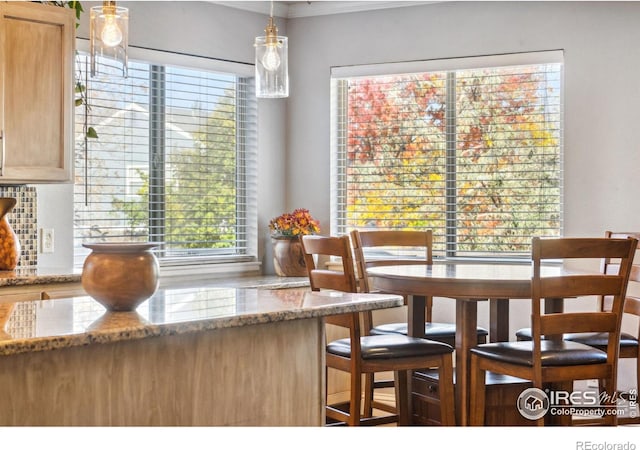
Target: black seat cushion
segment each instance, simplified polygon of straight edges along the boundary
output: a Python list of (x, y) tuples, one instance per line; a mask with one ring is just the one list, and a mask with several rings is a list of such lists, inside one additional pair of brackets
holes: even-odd
[[(427, 339), (440, 340), (450, 338), (455, 338), (456, 331), (456, 327), (454, 323), (425, 322), (425, 336)], [(408, 327), (407, 323), (389, 323), (374, 327), (370, 332), (371, 335), (396, 334), (401, 334), (406, 335), (408, 332)], [(477, 327), (477, 335), (486, 337), (489, 333), (485, 328)]]
[(528, 341), (532, 340), (532, 329), (530, 328), (523, 328), (518, 330), (517, 330), (515, 334), (517, 340), (520, 341)]
[[(602, 349), (606, 349), (608, 342), (608, 333), (568, 333), (570, 334), (565, 334), (564, 339), (588, 345)], [(639, 344), (636, 337), (627, 333), (621, 333), (620, 340), (620, 346), (623, 348), (629, 347), (633, 348), (637, 348)], [(531, 328), (524, 328), (517, 331), (516, 334), (517, 339), (521, 341), (530, 341), (532, 338)]]
[[(580, 343), (566, 340), (556, 341), (545, 340), (541, 342), (542, 366), (549, 366), (581, 365), (605, 363), (607, 359), (607, 354), (599, 349)], [(471, 349), (472, 353), (489, 359), (531, 367), (532, 363), (533, 341), (519, 341), (517, 342), (506, 342), (485, 344), (479, 345)]]
[[(386, 359), (410, 357), (430, 356), (442, 354), (453, 353), (453, 348), (449, 345), (443, 343), (420, 338), (415, 338), (397, 334), (386, 334), (388, 335), (368, 336), (361, 337), (361, 344), (362, 358), (366, 360), (379, 359)], [(351, 343), (349, 337), (331, 342), (327, 346), (327, 352), (333, 354), (344, 357), (350, 357), (351, 351)]]

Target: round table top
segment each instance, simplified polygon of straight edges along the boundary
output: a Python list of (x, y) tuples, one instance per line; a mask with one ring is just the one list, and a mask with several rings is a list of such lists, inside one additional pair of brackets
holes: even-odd
[[(374, 288), (395, 293), (407, 294), (479, 299), (494, 298), (531, 298), (531, 284), (532, 268), (531, 264), (473, 263), (446, 261), (448, 262), (436, 262), (431, 265), (394, 265), (372, 267), (366, 270)], [(558, 276), (566, 273), (561, 265), (551, 265), (542, 267), (541, 276)]]

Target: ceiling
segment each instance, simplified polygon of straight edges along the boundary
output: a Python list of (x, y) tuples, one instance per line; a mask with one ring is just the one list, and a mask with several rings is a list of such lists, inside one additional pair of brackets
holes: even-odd
[[(293, 18), (325, 15), (346, 13), (362, 11), (413, 6), (422, 4), (437, 3), (433, 1), (347, 1), (320, 0), (314, 1), (295, 1), (281, 0), (274, 2), (274, 16), (285, 18)], [(230, 7), (266, 14), (270, 14), (270, 1), (253, 1), (235, 0), (233, 1), (212, 1), (215, 3)]]

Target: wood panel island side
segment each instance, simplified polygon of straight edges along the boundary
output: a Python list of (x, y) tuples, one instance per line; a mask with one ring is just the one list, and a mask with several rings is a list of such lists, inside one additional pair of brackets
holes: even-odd
[(312, 292), (307, 288), (274, 290), (222, 288), (160, 289), (133, 313), (110, 313), (90, 297), (0, 303), (0, 406), (0, 426), (321, 426), (324, 422), (324, 316), (349, 312), (397, 307), (403, 304), (400, 296), (330, 292)]

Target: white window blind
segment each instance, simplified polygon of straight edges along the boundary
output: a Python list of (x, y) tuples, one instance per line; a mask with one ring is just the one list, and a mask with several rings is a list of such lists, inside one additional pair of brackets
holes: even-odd
[[(150, 241), (159, 243), (156, 252), (162, 262), (225, 261), (254, 257), (256, 202), (256, 105), (252, 79), (236, 75), (130, 60), (128, 79), (109, 74), (97, 78), (84, 77), (88, 107), (76, 107), (76, 164), (74, 239), (76, 263), (81, 264), (87, 252), (82, 246), (82, 242), (121, 241)], [(86, 75), (87, 54), (80, 54), (77, 60), (79, 74)], [(85, 118), (87, 126), (95, 128), (99, 138), (93, 139), (85, 137)]]
[(457, 65), (465, 68), (421, 72), (375, 75), (368, 74), (385, 72), (384, 67), (364, 67), (365, 76), (352, 76), (358, 69), (354, 67), (334, 71), (332, 78), (332, 218), (332, 230), (341, 235), (353, 229), (433, 229), (435, 255), (451, 257), (529, 256), (531, 237), (536, 236), (559, 236), (562, 228), (562, 64), (554, 53), (550, 63), (541, 62), (541, 55), (535, 55), (535, 64), (502, 65), (482, 59), (483, 67), (473, 67), (473, 58), (454, 64), (441, 62), (443, 67)]

